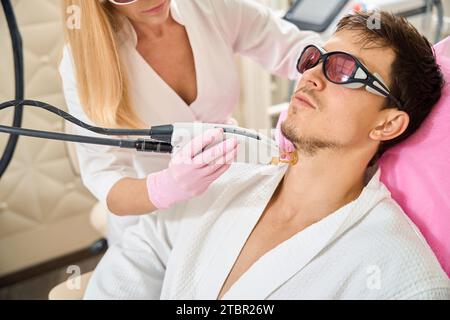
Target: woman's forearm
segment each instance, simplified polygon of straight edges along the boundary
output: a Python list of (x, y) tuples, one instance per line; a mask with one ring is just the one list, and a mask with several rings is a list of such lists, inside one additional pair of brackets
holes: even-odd
[(146, 179), (124, 178), (117, 182), (111, 189), (107, 198), (107, 205), (109, 210), (113, 213), (119, 216), (136, 215), (143, 215), (157, 210), (156, 206), (149, 199), (147, 188)]

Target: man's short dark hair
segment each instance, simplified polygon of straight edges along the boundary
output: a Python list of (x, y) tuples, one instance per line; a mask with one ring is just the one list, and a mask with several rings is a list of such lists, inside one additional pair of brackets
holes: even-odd
[[(361, 42), (365, 48), (389, 47), (395, 52), (395, 59), (391, 67), (391, 82), (390, 89), (393, 96), (400, 100), (402, 107), (398, 109), (409, 114), (410, 122), (404, 133), (394, 139), (382, 142), (377, 152), (371, 162), (372, 165), (386, 150), (403, 141), (413, 134), (421, 125), (441, 96), (444, 80), (439, 65), (437, 64), (433, 48), (427, 38), (420, 34), (415, 27), (404, 18), (382, 11), (365, 12), (349, 14), (340, 20), (336, 31), (347, 30), (359, 31), (360, 37), (356, 39)], [(396, 107), (393, 101), (387, 97), (384, 108)], [(379, 25), (374, 19), (378, 19)]]

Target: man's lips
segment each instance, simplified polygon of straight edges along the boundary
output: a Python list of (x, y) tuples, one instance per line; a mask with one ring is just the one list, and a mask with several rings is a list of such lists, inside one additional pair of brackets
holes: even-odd
[(298, 93), (294, 95), (294, 100), (301, 103), (303, 106), (308, 107), (314, 109), (316, 109), (315, 105), (311, 102), (311, 100), (304, 95)]

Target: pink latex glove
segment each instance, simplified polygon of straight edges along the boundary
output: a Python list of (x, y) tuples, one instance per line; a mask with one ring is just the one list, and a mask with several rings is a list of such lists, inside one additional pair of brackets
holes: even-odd
[(222, 142), (202, 152), (206, 147), (215, 141), (219, 141), (223, 140), (223, 129), (213, 129), (207, 131), (202, 135), (195, 138), (185, 146), (174, 156), (169, 164), (168, 169), (158, 172), (149, 175), (147, 179), (147, 188), (150, 201), (159, 209), (166, 209), (179, 202), (184, 201), (196, 196), (200, 195), (205, 192), (212, 182), (218, 178), (230, 167), (232, 162), (236, 159), (238, 142), (237, 139), (230, 139)]
[(281, 125), (284, 121), (286, 118), (288, 113), (288, 109), (286, 109), (281, 112), (277, 125), (275, 134), (275, 138), (279, 146), (280, 154), (280, 159), (284, 159), (288, 160), (288, 158), (289, 158), (287, 154), (296, 151), (295, 147), (290, 140), (287, 139), (283, 134), (281, 130)]

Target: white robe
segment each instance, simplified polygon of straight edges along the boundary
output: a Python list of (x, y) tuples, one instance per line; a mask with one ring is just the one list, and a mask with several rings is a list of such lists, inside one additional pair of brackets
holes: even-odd
[[(246, 56), (259, 63), (272, 73), (295, 79), (298, 75), (296, 68), (297, 59), (305, 46), (309, 44), (321, 44), (321, 39), (317, 34), (310, 32), (301, 32), (296, 26), (276, 17), (270, 9), (251, 0), (171, 0), (171, 13), (174, 19), (186, 28), (194, 56), (197, 79), (198, 96), (191, 105), (187, 105), (178, 95), (155, 71), (143, 58), (136, 49), (138, 42), (137, 34), (129, 21), (125, 20), (124, 28), (118, 33), (119, 45), (119, 53), (130, 81), (130, 94), (136, 113), (143, 122), (149, 126), (186, 122), (233, 123), (232, 114), (239, 102), (240, 90), (239, 74), (236, 65), (236, 54)], [(166, 169), (171, 157), (164, 154), (150, 154), (104, 146), (96, 146), (76, 144), (77, 151), (83, 183), (99, 201), (106, 205), (106, 198), (113, 185), (123, 178), (145, 178), (148, 174)], [(69, 112), (76, 117), (92, 125), (78, 100), (77, 86), (70, 49), (66, 46), (59, 70), (62, 77), (65, 97)], [(138, 217), (117, 217), (109, 214), (109, 241), (113, 242), (121, 236), (124, 228), (137, 221)], [(76, 134), (98, 136), (89, 131), (76, 127)]]
[[(418, 230), (401, 209), (391, 198), (388, 190), (379, 180), (380, 172), (376, 171), (358, 198), (269, 251), (253, 264), (229, 290), (222, 299), (450, 299), (450, 282), (431, 250)], [(286, 171), (287, 166), (260, 166), (233, 164), (230, 170), (216, 181), (205, 194), (164, 211), (142, 217), (139, 224), (128, 229), (120, 243), (110, 248), (96, 269), (86, 291), (85, 299), (216, 299), (225, 280), (245, 243)]]

